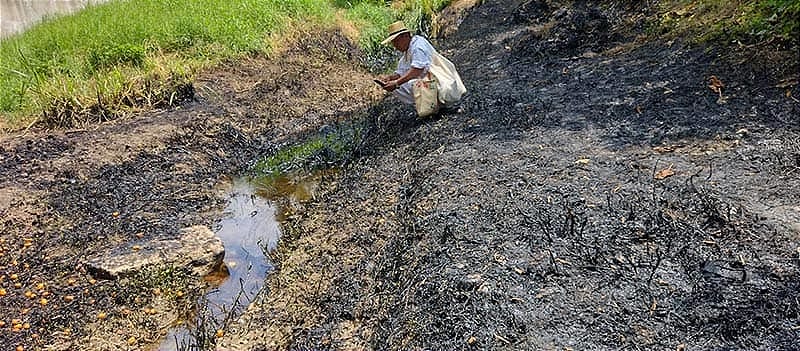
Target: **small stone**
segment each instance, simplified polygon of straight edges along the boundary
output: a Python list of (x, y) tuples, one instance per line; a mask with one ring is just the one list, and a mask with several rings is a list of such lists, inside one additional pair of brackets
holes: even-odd
[(481, 274), (480, 274), (474, 273), (476, 274), (472, 274), (468, 275), (464, 281), (469, 284), (478, 284), (481, 282), (482, 278)]

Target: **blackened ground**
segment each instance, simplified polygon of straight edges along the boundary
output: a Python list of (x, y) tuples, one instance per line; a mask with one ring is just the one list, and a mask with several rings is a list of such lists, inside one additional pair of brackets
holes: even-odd
[[(216, 342), (226, 349), (433, 349), (578, 349), (795, 350), (800, 342), (800, 251), (800, 106), (796, 100), (798, 64), (795, 47), (695, 47), (680, 40), (637, 40), (650, 9), (639, 1), (600, 6), (593, 2), (487, 0), (470, 11), (456, 33), (433, 44), (457, 66), (469, 90), (459, 112), (421, 121), (391, 97), (375, 104), (379, 92), (365, 72), (352, 64), (364, 60), (340, 33), (304, 38), (272, 62), (259, 57), (229, 64), (204, 76), (195, 88), (199, 100), (176, 110), (148, 113), (86, 129), (5, 136), (0, 151), (0, 285), (7, 293), (0, 297), (0, 344), (53, 349), (150, 349), (171, 319), (186, 315), (200, 288), (181, 298), (175, 292), (193, 283), (183, 272), (143, 274), (134, 280), (93, 282), (82, 269), (85, 258), (134, 240), (174, 236), (182, 226), (217, 223), (224, 200), (218, 186), (284, 145), (354, 121), (363, 138), (354, 159), (333, 176), (327, 173), (312, 201), (286, 203), (283, 243), (272, 255), (279, 270), (270, 276), (262, 298)], [(708, 88), (713, 75), (724, 83), (722, 96)], [(12, 318), (31, 326), (14, 332)]]
[[(351, 42), (339, 33), (313, 33), (270, 60), (258, 56), (226, 64), (200, 77), (196, 101), (172, 110), (148, 111), (99, 125), (64, 131), (30, 131), (3, 136), (0, 156), (0, 287), (6, 293), (0, 299), (0, 345), (27, 349), (84, 350), (154, 349), (174, 320), (192, 319), (192, 311), (206, 286), (184, 271), (155, 268), (126, 279), (115, 281), (95, 280), (84, 270), (86, 259), (137, 241), (175, 238), (181, 228), (200, 224), (214, 228), (226, 203), (225, 188), (232, 177), (246, 174), (257, 160), (275, 153), (283, 144), (304, 139), (322, 126), (348, 119), (382, 95), (365, 71), (354, 64), (363, 59)], [(320, 80), (328, 84), (318, 89)]]
[[(649, 9), (632, 5), (611, 10), (593, 3), (524, 2), (488, 0), (473, 9), (454, 35), (434, 43), (458, 68), (469, 90), (459, 113), (421, 122), (390, 99), (371, 110), (373, 139), (363, 158), (326, 184), (325, 191), (290, 217), (286, 227), (291, 235), (277, 256), (281, 268), (271, 277), (269, 295), (231, 331), (237, 335), (224, 345), (258, 349), (392, 349), (396, 350), (507, 349), (538, 349), (796, 350), (800, 341), (800, 245), (800, 128), (796, 80), (798, 57), (768, 46), (739, 51), (692, 46), (679, 40), (636, 42), (638, 23), (624, 23), (614, 18), (643, 16)], [(712, 75), (725, 83), (721, 96), (708, 87)]]

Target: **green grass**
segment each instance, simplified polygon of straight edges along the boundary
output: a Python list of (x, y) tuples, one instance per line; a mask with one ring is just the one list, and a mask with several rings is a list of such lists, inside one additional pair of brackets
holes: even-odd
[(389, 46), (381, 45), (381, 41), (385, 38), (387, 26), (394, 21), (394, 17), (383, 7), (376, 6), (368, 2), (363, 2), (353, 5), (347, 12), (346, 19), (354, 23), (361, 28), (359, 38), (359, 45), (365, 52), (368, 56), (375, 58), (384, 56), (392, 50)]
[(754, 2), (746, 10), (741, 29), (746, 33), (753, 35), (767, 35), (771, 33), (779, 35), (797, 40), (800, 33), (800, 0), (767, 0)]
[(409, 27), (425, 33), (431, 33), (431, 23), (434, 14), (439, 12), (451, 2), (451, 0), (413, 0), (399, 3), (398, 9), (403, 13), (402, 19)]
[(702, 0), (698, 1), (680, 0), (669, 0), (660, 2), (661, 14), (655, 21), (654, 31), (661, 34), (681, 35), (692, 34), (695, 42), (737, 42), (749, 44), (778, 39), (786, 41), (797, 41), (800, 36), (800, 0), (736, 0), (732, 1), (716, 0)]
[[(387, 24), (398, 18), (409, 20), (411, 27), (418, 28), (419, 19), (444, 6), (447, 0), (394, 1), (389, 7), (384, 1), (374, 0), (113, 0), (107, 3), (92, 6), (73, 15), (51, 18), (21, 34), (0, 41), (0, 112), (3, 116), (0, 126), (13, 129), (37, 122), (49, 127), (66, 127), (108, 119), (131, 108), (172, 104), (182, 97), (199, 72), (222, 61), (253, 54), (270, 54), (283, 36), (291, 37), (291, 30), (305, 30), (309, 28), (333, 28), (339, 17), (347, 18), (358, 31), (359, 45), (370, 54), (381, 55), (387, 50), (379, 44)], [(288, 28), (290, 24), (294, 27), (301, 23), (305, 28)]]
[(341, 164), (351, 158), (361, 142), (362, 134), (360, 125), (338, 126), (333, 132), (314, 136), (297, 144), (285, 147), (274, 154), (257, 163), (253, 168), (253, 174), (263, 182), (267, 183), (293, 172), (300, 171), (308, 172), (333, 167)]

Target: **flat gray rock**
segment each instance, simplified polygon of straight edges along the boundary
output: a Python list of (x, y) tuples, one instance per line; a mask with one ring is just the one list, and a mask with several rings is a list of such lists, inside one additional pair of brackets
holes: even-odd
[(169, 265), (189, 268), (196, 276), (204, 276), (216, 269), (222, 262), (224, 255), (224, 247), (222, 241), (208, 228), (204, 226), (193, 226), (181, 230), (181, 237), (177, 240), (165, 240), (134, 243), (88, 260), (87, 265), (89, 272), (98, 279), (115, 279), (131, 275), (149, 265)]

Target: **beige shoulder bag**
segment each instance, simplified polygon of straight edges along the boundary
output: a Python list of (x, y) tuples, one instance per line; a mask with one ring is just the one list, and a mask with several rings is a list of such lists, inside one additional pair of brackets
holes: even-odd
[(439, 108), (439, 101), (438, 82), (435, 76), (429, 72), (423, 77), (419, 78), (414, 82), (412, 91), (415, 103), (416, 110), (419, 117), (427, 117), (438, 112)]

